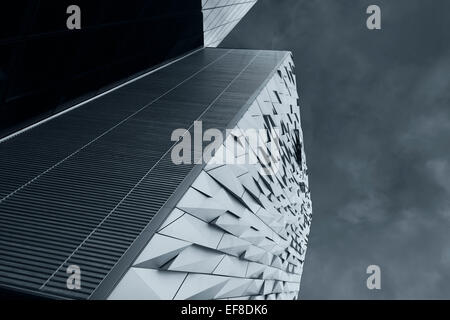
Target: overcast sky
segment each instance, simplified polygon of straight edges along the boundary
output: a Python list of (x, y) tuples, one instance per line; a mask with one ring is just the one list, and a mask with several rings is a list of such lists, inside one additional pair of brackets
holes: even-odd
[[(450, 9), (450, 0), (260, 0), (224, 43), (223, 47), (291, 50), (294, 54), (302, 106), (302, 117), (313, 202), (313, 221), (302, 281), (301, 299), (409, 299), (450, 298)], [(369, 31), (366, 27), (366, 8), (372, 3), (382, 8), (382, 31)], [(382, 273), (382, 291), (369, 291), (366, 286), (366, 267), (373, 264), (380, 265)]]

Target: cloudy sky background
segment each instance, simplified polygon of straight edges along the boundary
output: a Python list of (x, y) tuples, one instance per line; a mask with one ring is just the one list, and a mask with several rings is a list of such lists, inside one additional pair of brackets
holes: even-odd
[[(302, 106), (302, 117), (313, 202), (313, 222), (302, 282), (301, 299), (413, 299), (450, 298), (450, 12), (450, 0), (259, 0), (259, 2), (226, 40), (222, 47), (287, 50), (294, 52)], [(366, 8), (373, 3), (382, 8), (382, 31), (369, 31), (366, 27)], [(366, 286), (366, 267), (373, 264), (380, 265), (382, 272), (382, 291), (369, 291)]]

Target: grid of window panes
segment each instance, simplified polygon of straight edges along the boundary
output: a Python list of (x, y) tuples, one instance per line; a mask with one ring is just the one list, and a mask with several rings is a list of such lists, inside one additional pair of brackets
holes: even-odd
[(202, 7), (204, 18), (204, 37), (205, 47), (217, 47), (222, 41), (233, 29), (245, 15), (255, 4), (258, 0), (202, 0)]

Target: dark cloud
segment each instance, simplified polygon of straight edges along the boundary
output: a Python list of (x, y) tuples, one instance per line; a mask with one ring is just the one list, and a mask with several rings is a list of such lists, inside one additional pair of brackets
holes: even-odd
[[(294, 54), (302, 99), (302, 118), (305, 135), (314, 210), (313, 223), (302, 283), (302, 298), (345, 299), (378, 299), (450, 298), (450, 136), (450, 20), (447, 16), (450, 11), (450, 2), (446, 0), (379, 0), (375, 1), (353, 0), (261, 0), (224, 43), (224, 47), (291, 50)], [(378, 4), (382, 9), (383, 31), (369, 31), (365, 26), (365, 10), (369, 4)], [(366, 267), (372, 263), (382, 268), (382, 290), (377, 293), (366, 288)]]

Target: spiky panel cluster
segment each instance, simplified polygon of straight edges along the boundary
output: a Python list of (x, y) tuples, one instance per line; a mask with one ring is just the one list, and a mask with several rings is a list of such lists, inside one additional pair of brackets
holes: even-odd
[[(290, 55), (279, 67), (224, 143), (223, 148), (233, 145), (239, 147), (234, 152), (235, 158), (246, 157), (252, 152), (256, 157), (270, 159), (256, 164), (218, 164), (214, 160), (207, 164), (204, 169), (148, 244), (112, 293), (109, 299), (293, 299), (298, 296), (312, 212), (297, 93), (293, 62)], [(266, 133), (263, 138), (266, 144), (250, 145), (245, 133), (249, 129), (264, 129)], [(273, 152), (269, 143), (279, 140), (280, 152)]]

